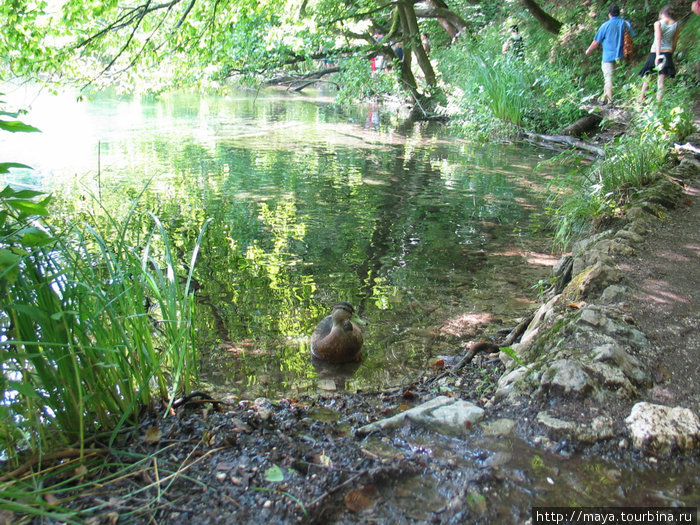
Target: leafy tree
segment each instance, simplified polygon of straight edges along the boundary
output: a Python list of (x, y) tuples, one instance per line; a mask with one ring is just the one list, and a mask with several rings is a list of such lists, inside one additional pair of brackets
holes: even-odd
[[(437, 82), (431, 61), (422, 44), (420, 20), (438, 20), (452, 40), (467, 29), (469, 24), (442, 0), (431, 0), (425, 8), (417, 9), (413, 0), (199, 0), (144, 0), (134, 5), (118, 0), (68, 0), (61, 4), (47, 1), (9, 0), (0, 4), (0, 17), (7, 21), (0, 37), (0, 56), (5, 57), (2, 75), (33, 76), (46, 80), (75, 79), (83, 85), (121, 84), (124, 89), (139, 88), (154, 91), (185, 85), (202, 85), (236, 76), (266, 81), (288, 71), (312, 75), (311, 80), (341, 70), (346, 59), (382, 54), (396, 67), (401, 85), (418, 100), (435, 91)], [(403, 61), (398, 60), (398, 46), (403, 48)], [(378, 31), (384, 32), (384, 39), (374, 38)], [(336, 67), (322, 67), (330, 62)], [(415, 71), (421, 72), (417, 81)]]

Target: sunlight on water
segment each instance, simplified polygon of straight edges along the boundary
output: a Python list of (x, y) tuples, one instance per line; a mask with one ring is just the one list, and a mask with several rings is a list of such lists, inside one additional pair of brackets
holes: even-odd
[[(395, 131), (396, 118), (369, 106), (347, 113), (321, 99), (266, 93), (224, 97), (172, 96), (157, 100), (101, 97), (80, 103), (71, 94), (36, 96), (25, 89), (6, 90), (6, 100), (17, 108), (32, 102), (32, 110), (22, 118), (43, 132), (0, 137), (3, 160), (33, 165), (34, 171), (16, 170), (4, 181), (38, 187), (56, 194), (55, 213), (101, 216), (97, 199), (116, 217), (124, 216), (148, 182), (137, 209), (159, 214), (182, 253), (188, 253), (205, 218), (213, 218), (201, 253), (194, 282), (199, 303), (197, 320), (203, 359), (202, 379), (217, 389), (242, 395), (282, 395), (314, 389), (379, 388), (411, 379), (436, 355), (459, 353), (466, 342), (492, 334), (496, 328), (510, 327), (535, 306), (533, 284), (547, 279), (556, 257), (548, 253), (543, 208), (552, 167), (534, 168), (546, 158), (544, 152), (517, 145), (484, 146), (441, 136), (439, 131), (416, 128), (406, 137)], [(309, 360), (308, 335), (339, 300), (351, 301), (365, 321), (365, 360), (357, 370), (317, 370)]]

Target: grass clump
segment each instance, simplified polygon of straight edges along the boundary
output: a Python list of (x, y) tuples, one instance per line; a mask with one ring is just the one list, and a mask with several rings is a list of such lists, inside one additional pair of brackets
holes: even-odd
[[(20, 514), (51, 517), (73, 523), (73, 513), (42, 498), (50, 479), (56, 478), (55, 469), (43, 467), (52, 463), (57, 450), (68, 454), (59, 464), (83, 464), (92, 453), (87, 444), (100, 434), (109, 448), (122, 427), (136, 422), (140, 409), (159, 399), (172, 401), (176, 395), (191, 390), (197, 379), (198, 363), (194, 327), (194, 296), (190, 287), (192, 271), (205, 228), (201, 232), (189, 261), (189, 274), (178, 270), (170, 242), (158, 218), (150, 214), (137, 218), (149, 225), (144, 236), (135, 243), (128, 243), (126, 232), (130, 222), (137, 219), (133, 211), (120, 224), (112, 219), (110, 232), (101, 232), (89, 224), (73, 224), (59, 232), (50, 225), (49, 200), (35, 191), (15, 190), (8, 186), (0, 192), (0, 357), (2, 396), (0, 403), (0, 456), (9, 471), (30, 457), (35, 465), (29, 472), (0, 479), (0, 502), (4, 508)], [(52, 495), (60, 489), (51, 484)]]
[[(133, 213), (116, 228), (118, 235), (106, 236), (89, 225), (73, 224), (68, 231), (55, 232), (42, 218), (48, 215), (47, 200), (36, 202), (37, 192), (17, 191), (7, 187), (0, 194), (0, 207), (4, 225), (0, 231), (0, 288), (4, 298), (0, 316), (0, 361), (3, 371), (3, 416), (0, 429), (0, 445), (6, 458), (12, 460), (19, 450), (39, 451), (76, 442), (82, 444), (87, 436), (99, 431), (112, 431), (127, 421), (133, 421), (138, 408), (148, 404), (154, 398), (171, 399), (174, 393), (190, 389), (197, 378), (197, 352), (194, 339), (193, 314), (193, 294), (190, 289), (191, 275), (178, 276), (170, 245), (162, 225), (155, 216), (150, 214), (151, 228), (137, 246), (127, 243), (125, 233)], [(190, 270), (198, 252), (199, 241), (192, 255)]]
[(587, 232), (596, 224), (603, 224), (614, 217), (622, 215), (638, 193), (661, 177), (660, 169), (667, 161), (670, 143), (680, 140), (693, 131), (692, 117), (687, 105), (680, 105), (669, 108), (648, 108), (638, 114), (637, 123), (624, 137), (605, 147), (605, 158), (599, 159), (587, 168), (577, 168), (568, 174), (554, 181), (550, 188), (552, 192), (548, 204), (548, 211), (553, 218), (555, 245), (565, 248), (578, 236)]

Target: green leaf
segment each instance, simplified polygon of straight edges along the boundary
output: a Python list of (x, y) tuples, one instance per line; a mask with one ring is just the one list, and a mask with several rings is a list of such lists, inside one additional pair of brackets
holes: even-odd
[(7, 249), (0, 248), (0, 280), (5, 280), (11, 283), (15, 282), (19, 274), (19, 267), (18, 262), (20, 261), (21, 257)]
[(53, 239), (50, 235), (43, 231), (39, 229), (35, 228), (28, 228), (21, 233), (21, 242), (23, 246), (28, 247), (38, 247), (43, 246), (53, 241)]
[(18, 163), (9, 162), (7, 163), (0, 163), (0, 174), (8, 173), (11, 168), (28, 169), (33, 169), (32, 167), (27, 165)]
[(284, 473), (280, 467), (276, 465), (271, 466), (273, 467), (268, 468), (265, 472), (265, 480), (269, 482), (280, 482), (284, 481)]
[(7, 204), (12, 207), (19, 211), (23, 214), (28, 215), (37, 215), (46, 216), (49, 214), (47, 209), (42, 204), (27, 200), (8, 200)]
[(8, 389), (14, 389), (27, 398), (33, 399), (37, 399), (41, 397), (36, 391), (33, 384), (29, 382), (18, 382), (13, 381), (8, 383)]
[(14, 196), (16, 192), (11, 186), (7, 185), (1, 192), (0, 190), (0, 198), (5, 198), (12, 197)]
[(40, 130), (33, 126), (24, 123), (20, 121), (14, 121), (0, 120), (0, 129), (11, 132), (39, 132)]
[(14, 192), (14, 197), (20, 199), (29, 199), (43, 194), (43, 192), (36, 191), (32, 190), (22, 190)]
[(501, 347), (499, 350), (503, 352), (510, 357), (515, 360), (518, 365), (520, 366), (524, 366), (524, 364), (519, 357), (515, 352), (510, 346), (505, 346), (507, 347)]

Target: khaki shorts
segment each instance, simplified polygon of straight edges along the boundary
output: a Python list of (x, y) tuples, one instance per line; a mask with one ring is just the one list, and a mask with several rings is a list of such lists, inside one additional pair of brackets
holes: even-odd
[(614, 74), (614, 69), (615, 62), (602, 62), (602, 68), (604, 79), (606, 83), (612, 83), (613, 78)]

